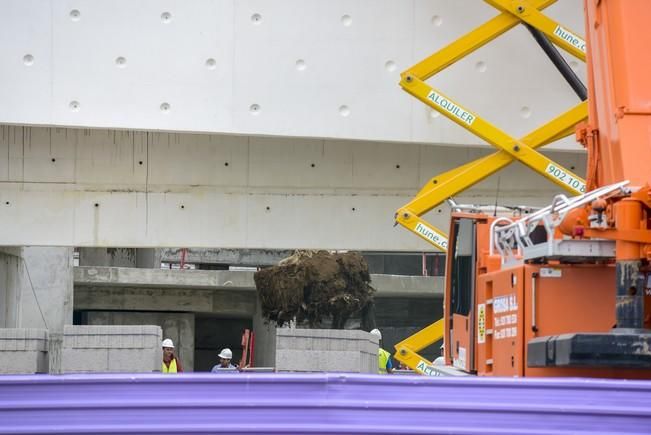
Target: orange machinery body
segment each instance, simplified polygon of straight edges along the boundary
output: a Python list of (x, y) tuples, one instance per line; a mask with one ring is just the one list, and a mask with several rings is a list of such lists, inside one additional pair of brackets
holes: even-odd
[[(536, 337), (555, 336), (579, 331), (606, 333), (616, 324), (615, 308), (615, 263), (595, 264), (524, 264), (502, 268), (499, 256), (489, 256), (489, 228), (494, 217), (481, 214), (453, 213), (445, 298), (446, 363), (467, 372), (490, 376), (566, 376), (622, 378), (651, 378), (651, 371), (638, 369), (620, 369), (577, 367), (527, 367), (527, 343)], [(455, 252), (459, 235), (458, 226), (461, 220), (471, 222), (474, 228), (474, 236), (471, 280), (457, 292), (467, 292), (467, 303), (456, 304), (460, 297), (454, 294), (454, 284)]]
[(648, 52), (651, 45), (651, 2), (647, 0), (585, 0), (589, 104), (589, 126), (578, 130), (578, 137), (588, 149), (588, 189), (630, 179), (632, 186), (643, 186), (651, 183), (651, 171), (648, 166), (651, 161), (651, 57)]

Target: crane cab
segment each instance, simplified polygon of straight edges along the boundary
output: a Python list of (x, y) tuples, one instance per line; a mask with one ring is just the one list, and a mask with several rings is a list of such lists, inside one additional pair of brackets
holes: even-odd
[[(528, 258), (520, 257), (505, 261), (504, 257), (490, 250), (492, 228), (498, 218), (482, 213), (453, 213), (451, 220), (444, 305), (446, 363), (468, 373), (492, 376), (571, 376), (651, 378), (651, 370), (645, 369), (645, 361), (641, 365), (613, 362), (610, 366), (594, 359), (618, 359), (617, 355), (603, 355), (583, 342), (565, 362), (556, 339), (572, 338), (578, 333), (582, 337), (602, 336), (609, 333), (616, 324), (616, 271), (614, 261), (614, 242), (589, 240), (553, 240), (554, 253), (545, 246), (538, 257), (535, 253), (527, 252)], [(554, 349), (558, 349), (558, 355), (549, 355)], [(540, 228), (542, 237), (546, 237), (544, 229)]]

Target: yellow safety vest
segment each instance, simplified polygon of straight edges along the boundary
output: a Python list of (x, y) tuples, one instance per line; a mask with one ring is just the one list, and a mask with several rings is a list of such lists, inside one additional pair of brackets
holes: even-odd
[(386, 374), (387, 373), (386, 369), (387, 363), (388, 362), (390, 357), (390, 353), (385, 350), (381, 348), (379, 348), (378, 355), (378, 369), (379, 369), (378, 373), (382, 374)]
[(169, 367), (165, 364), (165, 362), (162, 363), (162, 373), (177, 373), (177, 369), (176, 360), (175, 358), (171, 360)]

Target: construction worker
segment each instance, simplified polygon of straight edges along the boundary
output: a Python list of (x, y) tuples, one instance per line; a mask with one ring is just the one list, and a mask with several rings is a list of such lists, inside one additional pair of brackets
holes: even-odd
[(384, 350), (381, 346), (382, 342), (382, 335), (380, 331), (376, 328), (369, 332), (378, 337), (380, 348), (379, 346), (378, 353), (378, 372), (381, 374), (392, 374), (393, 370), (391, 355), (388, 351)]
[(213, 373), (218, 373), (221, 371), (226, 371), (230, 369), (236, 369), (236, 367), (230, 363), (233, 357), (232, 352), (229, 348), (225, 348), (221, 350), (218, 356), (220, 360), (218, 364), (213, 367), (211, 371)]
[(162, 367), (162, 373), (175, 373), (184, 372), (180, 361), (174, 354), (174, 345), (172, 339), (165, 339), (162, 343), (163, 356)]

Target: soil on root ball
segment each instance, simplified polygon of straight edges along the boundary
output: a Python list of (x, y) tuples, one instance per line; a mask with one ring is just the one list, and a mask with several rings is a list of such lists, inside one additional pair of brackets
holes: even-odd
[(341, 329), (348, 318), (364, 309), (372, 301), (374, 290), (371, 286), (367, 263), (359, 252), (331, 253), (324, 251), (298, 251), (290, 257), (281, 261), (278, 265), (255, 272), (254, 278), (264, 317), (280, 326), (295, 319), (299, 323), (306, 322), (312, 327), (318, 326), (321, 321), (327, 318), (332, 318), (332, 328)]

